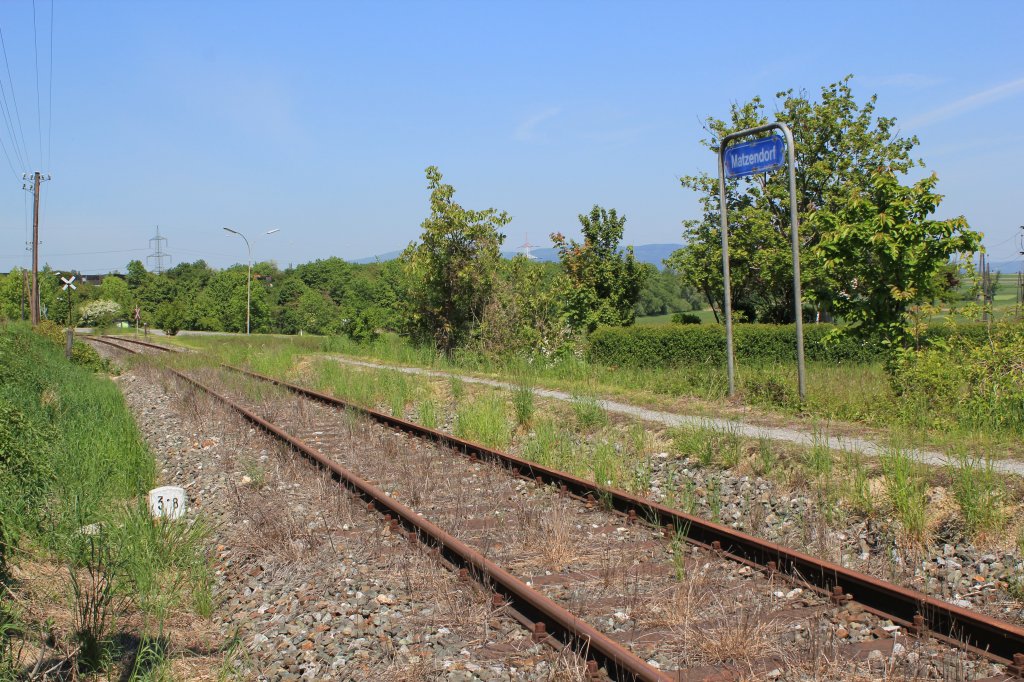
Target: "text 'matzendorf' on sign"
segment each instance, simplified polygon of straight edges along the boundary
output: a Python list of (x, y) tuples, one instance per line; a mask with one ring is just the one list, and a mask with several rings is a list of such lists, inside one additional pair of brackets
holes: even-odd
[(728, 147), (724, 154), (725, 172), (726, 176), (731, 178), (744, 176), (767, 171), (784, 166), (786, 162), (786, 151), (785, 142), (781, 137), (775, 136), (768, 137)]

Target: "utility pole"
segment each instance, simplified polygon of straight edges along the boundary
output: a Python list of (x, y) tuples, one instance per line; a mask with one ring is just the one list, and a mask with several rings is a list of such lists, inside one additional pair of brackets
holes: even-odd
[(31, 317), (33, 326), (38, 325), (40, 321), (40, 302), (38, 276), (39, 218), (39, 208), (40, 186), (43, 181), (51, 180), (49, 175), (44, 176), (37, 170), (30, 175), (24, 174), (23, 179), (29, 181), (22, 187), (27, 191), (33, 191), (33, 228), (32, 251), (32, 270), (30, 300)]

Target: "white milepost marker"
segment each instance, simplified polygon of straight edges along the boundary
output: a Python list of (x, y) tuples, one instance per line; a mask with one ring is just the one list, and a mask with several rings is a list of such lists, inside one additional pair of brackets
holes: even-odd
[(177, 486), (162, 486), (149, 491), (149, 506), (151, 514), (154, 518), (163, 518), (174, 520), (184, 517), (186, 509), (187, 497), (184, 489)]

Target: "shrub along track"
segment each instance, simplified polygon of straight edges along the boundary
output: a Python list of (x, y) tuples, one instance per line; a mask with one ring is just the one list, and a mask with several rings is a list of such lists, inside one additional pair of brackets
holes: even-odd
[[(446, 561), (467, 567), (536, 628), (537, 637), (546, 639), (543, 622), (560, 641), (589, 649), (615, 679), (709, 679), (716, 675), (800, 678), (802, 671), (819, 675), (826, 659), (836, 680), (879, 672), (878, 667), (912, 677), (956, 673), (958, 677), (1006, 679), (998, 670), (966, 656), (953, 656), (935, 640), (979, 654), (1019, 675), (1024, 630), (760, 540), (616, 490), (600, 489), (587, 482), (376, 412), (357, 410), (391, 427), (435, 442), (429, 446), (339, 413), (346, 403), (287, 384), (301, 398), (288, 400), (277, 391), (261, 391), (238, 378), (220, 377), (220, 384), (263, 405), (260, 410), (316, 444), (316, 448), (189, 377), (179, 376), (220, 398), (252, 422), (283, 439), (405, 526), (410, 537), (438, 549)], [(838, 643), (834, 631), (856, 622), (870, 635), (852, 643)], [(452, 465), (459, 452), (469, 458), (471, 466)], [(515, 478), (479, 458), (513, 470)], [(357, 467), (374, 485), (344, 467)], [(450, 534), (423, 517), (445, 524)]]

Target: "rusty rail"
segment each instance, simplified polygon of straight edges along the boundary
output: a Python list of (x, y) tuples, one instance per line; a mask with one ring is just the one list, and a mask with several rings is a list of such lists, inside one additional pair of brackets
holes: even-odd
[(139, 351), (121, 345), (113, 342), (104, 337), (88, 336), (82, 336), (81, 338), (101, 343), (113, 347), (131, 354), (139, 354)]
[[(174, 349), (168, 347), (163, 345), (125, 337), (105, 335), (101, 338), (122, 341), (129, 343), (136, 344), (166, 352), (174, 352)], [(97, 339), (100, 337), (92, 337)]]
[(430, 439), (467, 455), (497, 462), (527, 478), (558, 486), (578, 496), (604, 500), (616, 510), (661, 526), (685, 531), (690, 542), (716, 550), (762, 570), (781, 573), (831, 595), (838, 602), (852, 598), (870, 611), (905, 627), (909, 632), (928, 635), (1010, 667), (1013, 672), (1024, 670), (1024, 628), (950, 604), (930, 596), (744, 533), (615, 488), (600, 486), (567, 473), (524, 460), (515, 456), (306, 388), (236, 367), (225, 365), (228, 369), (284, 387), (298, 394), (336, 406), (356, 411), (402, 431)]
[(306, 443), (187, 375), (174, 369), (169, 369), (174, 375), (221, 401), (252, 423), (281, 440), (311, 460), (348, 488), (368, 501), (370, 506), (394, 518), (409, 531), (409, 540), (417, 539), (437, 549), (449, 562), (466, 568), (479, 580), (502, 595), (511, 606), (535, 622), (546, 625), (535, 632), (535, 636), (552, 635), (582, 654), (599, 660), (613, 679), (649, 682), (672, 682), (673, 676), (655, 668), (574, 614), (559, 605), (438, 526), (420, 516), (412, 509), (388, 496), (384, 491), (339, 465)]

